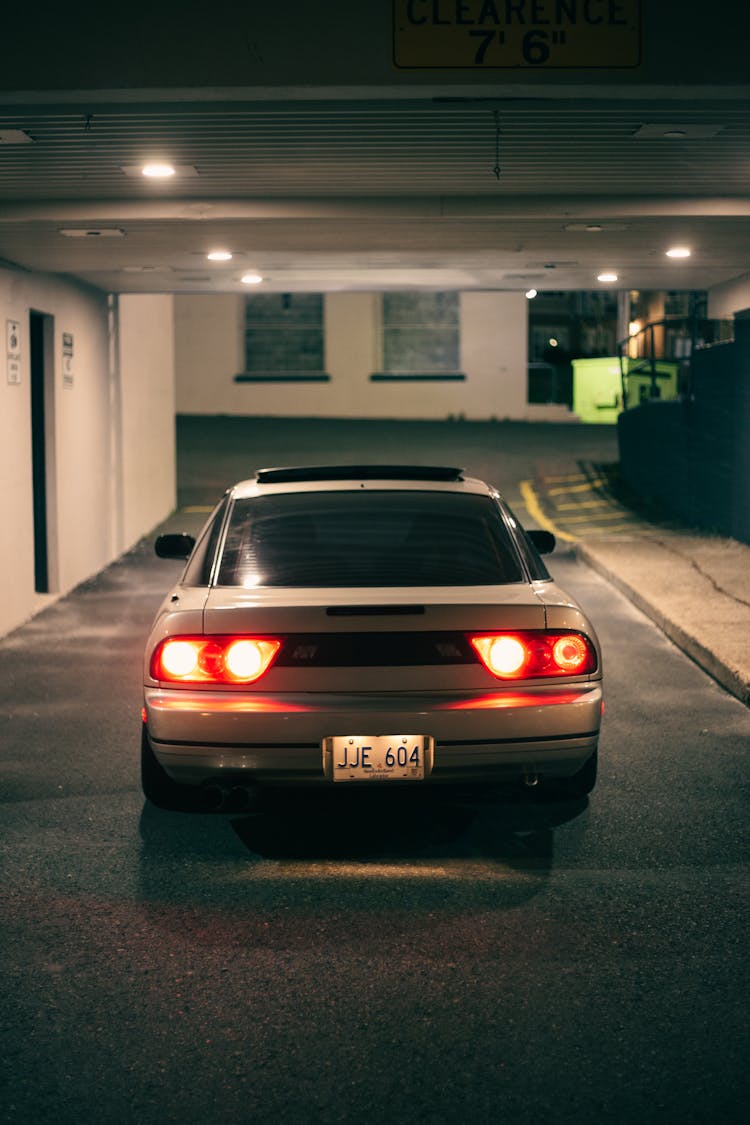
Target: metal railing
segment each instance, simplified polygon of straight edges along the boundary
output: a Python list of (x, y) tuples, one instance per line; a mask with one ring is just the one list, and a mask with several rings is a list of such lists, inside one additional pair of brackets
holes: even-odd
[(635, 333), (618, 342), (618, 354), (621, 376), (623, 410), (634, 406), (645, 400), (663, 398), (662, 387), (669, 382), (675, 387), (673, 397), (689, 396), (691, 392), (691, 361), (696, 350), (719, 343), (730, 342), (733, 337), (733, 321), (691, 316), (667, 316), (660, 320), (648, 323)]

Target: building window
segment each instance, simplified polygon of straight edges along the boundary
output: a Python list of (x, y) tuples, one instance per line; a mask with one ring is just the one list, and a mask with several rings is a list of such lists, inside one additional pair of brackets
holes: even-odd
[(327, 381), (329, 377), (324, 373), (324, 351), (323, 294), (296, 293), (292, 294), (255, 294), (247, 296), (245, 310), (245, 371), (236, 377), (237, 382), (264, 381)]
[(382, 372), (373, 378), (463, 378), (459, 371), (460, 359), (459, 297), (456, 292), (397, 292), (382, 294)]

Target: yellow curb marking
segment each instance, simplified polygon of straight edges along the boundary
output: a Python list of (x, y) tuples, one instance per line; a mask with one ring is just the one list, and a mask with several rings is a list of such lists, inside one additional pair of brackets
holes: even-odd
[(609, 507), (607, 501), (603, 500), (591, 500), (589, 501), (583, 501), (560, 504), (556, 505), (557, 510), (561, 511), (585, 509), (603, 507)]
[(566, 518), (566, 523), (589, 523), (595, 521), (599, 521), (617, 519), (622, 519), (624, 514), (621, 510), (613, 510), (606, 512), (592, 512), (588, 514), (580, 516), (572, 516)]
[(213, 510), (213, 506), (192, 505), (181, 508), (181, 511), (186, 514), (205, 513), (209, 513)]
[(531, 517), (538, 523), (540, 527), (551, 532), (559, 539), (570, 542), (576, 542), (576, 537), (561, 530), (544, 514), (530, 480), (519, 481), (519, 487), (524, 504)]
[(591, 491), (603, 484), (604, 482), (600, 477), (582, 484), (572, 485), (566, 487), (554, 488), (547, 490), (547, 494), (550, 496), (572, 493)]

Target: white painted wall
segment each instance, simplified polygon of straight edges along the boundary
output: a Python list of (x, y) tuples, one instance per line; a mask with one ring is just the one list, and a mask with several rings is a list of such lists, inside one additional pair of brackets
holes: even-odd
[(244, 296), (175, 296), (175, 359), (177, 375), (177, 412), (187, 414), (240, 414), (260, 416), (286, 416), (437, 419), (461, 415), (469, 419), (539, 419), (567, 414), (566, 408), (531, 407), (526, 402), (527, 362), (527, 300), (518, 292), (462, 292), (460, 303), (463, 382), (370, 382), (370, 375), (380, 369), (380, 295), (375, 293), (333, 293), (325, 295), (325, 327), (326, 369), (331, 378), (329, 383), (235, 383), (232, 378), (244, 369)]
[(750, 272), (744, 276), (714, 287), (708, 291), (708, 317), (718, 319), (731, 319), (735, 313), (745, 310), (750, 308)]
[[(0, 636), (8, 632), (67, 591), (101, 569), (169, 513), (174, 505), (174, 434), (172, 298), (135, 298), (133, 309), (126, 309), (122, 384), (110, 359), (107, 295), (55, 277), (0, 269), (0, 534)], [(54, 391), (58, 582), (50, 595), (34, 592), (33, 493), (32, 489), (29, 324), (30, 309), (54, 316)], [(21, 326), (20, 383), (8, 383), (6, 354), (6, 321), (17, 320)], [(63, 382), (63, 332), (73, 334), (72, 386)]]
[(119, 312), (119, 374), (121, 417), (121, 511), (119, 535), (122, 550), (129, 547), (173, 510), (176, 504), (175, 381), (174, 336), (174, 298), (170, 295), (123, 295), (118, 298)]

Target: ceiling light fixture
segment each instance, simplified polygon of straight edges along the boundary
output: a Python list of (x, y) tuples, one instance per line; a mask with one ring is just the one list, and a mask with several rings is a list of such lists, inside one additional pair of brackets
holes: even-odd
[(608, 271), (602, 273), (597, 276), (597, 281), (604, 283), (613, 283), (618, 281), (618, 277), (617, 273)]
[(531, 288), (525, 292), (525, 297), (530, 300), (536, 297), (538, 292), (535, 288)]
[(210, 252), (206, 255), (207, 259), (211, 261), (223, 262), (232, 260), (233, 256), (232, 252), (225, 250), (215, 250)]
[(155, 163), (157, 162), (144, 165), (141, 170), (143, 176), (150, 178), (157, 179), (168, 178), (175, 175), (176, 170), (173, 165), (165, 163)]
[(60, 235), (71, 238), (88, 239), (119, 237), (125, 237), (125, 231), (120, 228), (60, 228), (58, 232)]
[(262, 276), (255, 272), (249, 272), (251, 273), (244, 274), (241, 279), (242, 283), (248, 285), (253, 285), (261, 283), (264, 280)]
[(33, 139), (29, 134), (22, 130), (12, 129), (0, 129), (0, 145), (13, 145), (33, 143)]
[(675, 259), (683, 259), (691, 256), (691, 250), (686, 247), (675, 246), (666, 251), (666, 256)]

